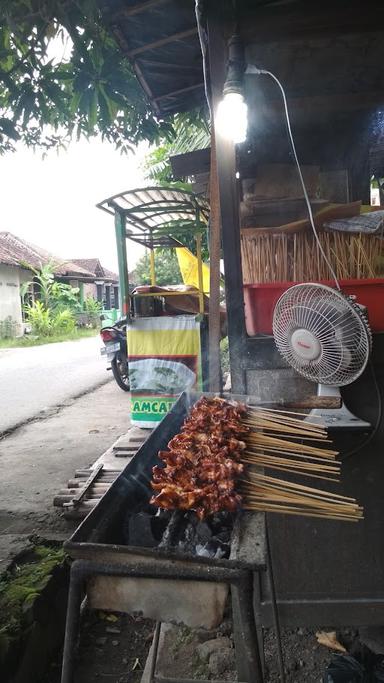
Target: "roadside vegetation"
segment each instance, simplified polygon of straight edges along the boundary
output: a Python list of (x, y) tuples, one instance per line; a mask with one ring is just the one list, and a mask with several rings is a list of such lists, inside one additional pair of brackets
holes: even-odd
[(97, 332), (94, 328), (75, 328), (74, 333), (58, 334), (52, 335), (48, 337), (36, 337), (29, 335), (24, 335), (23, 337), (5, 338), (0, 338), (0, 349), (9, 348), (19, 348), (28, 347), (74, 340), (78, 340), (89, 337), (96, 336)]
[(54, 275), (54, 264), (50, 263), (42, 266), (40, 270), (30, 268), (34, 276), (33, 281), (24, 283), (21, 290), (25, 323), (30, 332), (20, 337), (15, 337), (15, 324), (10, 320), (0, 321), (0, 348), (32, 346), (81, 338), (95, 335), (100, 325), (101, 304), (92, 297), (87, 297), (83, 303), (80, 302), (79, 289), (67, 284), (56, 281)]

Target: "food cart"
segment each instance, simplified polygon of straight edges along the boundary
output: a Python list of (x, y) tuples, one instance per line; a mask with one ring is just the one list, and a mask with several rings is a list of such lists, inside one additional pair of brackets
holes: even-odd
[[(204, 289), (204, 278), (202, 258), (202, 237), (208, 218), (208, 206), (206, 200), (190, 191), (163, 187), (144, 187), (115, 195), (100, 202), (97, 206), (114, 216), (119, 270), (120, 292), (120, 307), (127, 320), (128, 359), (131, 394), (131, 423), (144, 428), (152, 428), (164, 417), (182, 390), (201, 389), (206, 371), (206, 336), (207, 330), (206, 309), (207, 293)], [(158, 287), (156, 281), (156, 249), (174, 249), (188, 257), (195, 267), (196, 273), (192, 278), (194, 286)], [(130, 292), (127, 246), (128, 240), (139, 244), (149, 250), (150, 262), (150, 286), (137, 286)], [(196, 257), (184, 247), (181, 241), (187, 234), (194, 238), (196, 246)]]

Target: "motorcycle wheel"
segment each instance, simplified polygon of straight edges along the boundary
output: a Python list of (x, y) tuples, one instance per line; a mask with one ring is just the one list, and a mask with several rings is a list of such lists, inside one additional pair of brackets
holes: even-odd
[(125, 355), (119, 350), (111, 362), (111, 367), (113, 375), (119, 387), (124, 391), (129, 391), (130, 387), (128, 369), (127, 359)]

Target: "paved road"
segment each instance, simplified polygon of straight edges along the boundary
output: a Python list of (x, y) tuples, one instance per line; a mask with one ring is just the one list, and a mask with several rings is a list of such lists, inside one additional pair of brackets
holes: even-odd
[(0, 433), (13, 427), (35, 416), (43, 410), (57, 405), (102, 383), (112, 376), (106, 370), (106, 363), (101, 357), (99, 336), (79, 340), (26, 348), (0, 349)]

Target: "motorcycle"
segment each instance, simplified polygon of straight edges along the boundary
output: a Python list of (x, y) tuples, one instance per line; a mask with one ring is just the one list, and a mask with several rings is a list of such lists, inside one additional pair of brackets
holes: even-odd
[(130, 389), (127, 354), (126, 319), (121, 319), (112, 326), (108, 326), (101, 329), (100, 334), (105, 346), (101, 348), (100, 352), (102, 356), (106, 356), (109, 363), (110, 361), (110, 368), (118, 385), (123, 391), (129, 391)]

